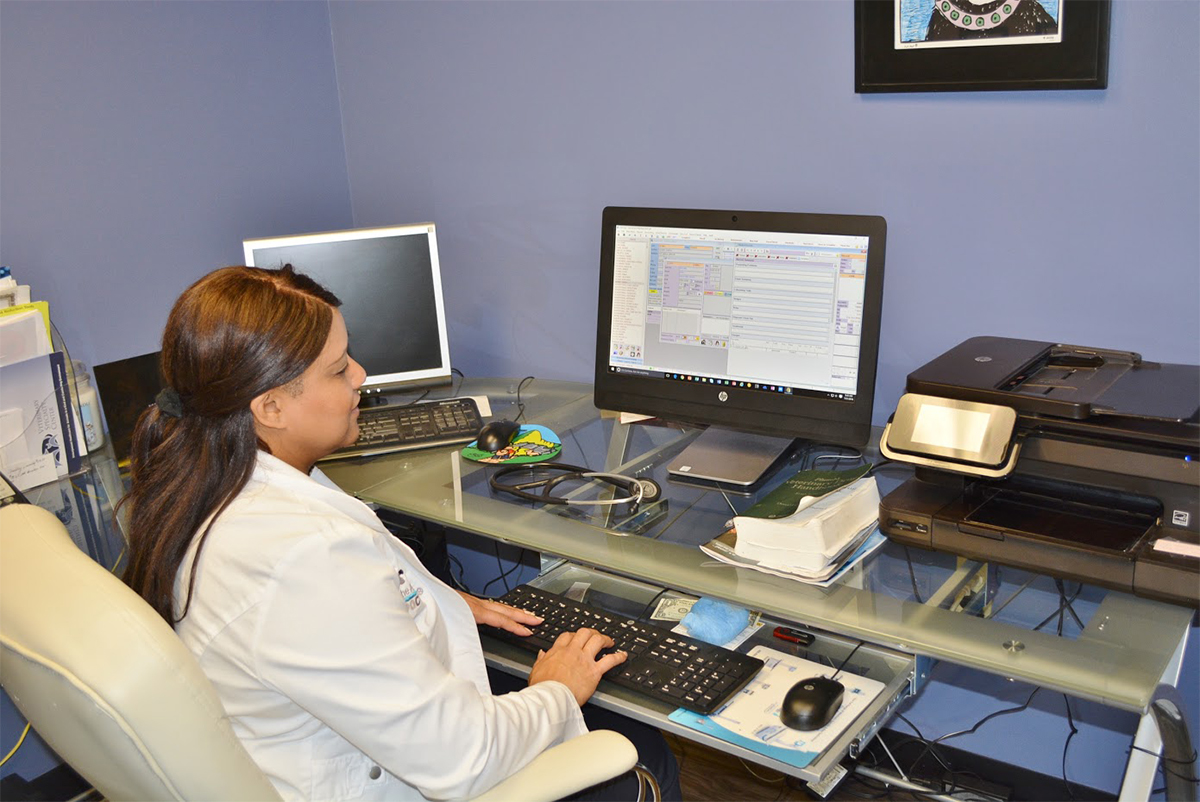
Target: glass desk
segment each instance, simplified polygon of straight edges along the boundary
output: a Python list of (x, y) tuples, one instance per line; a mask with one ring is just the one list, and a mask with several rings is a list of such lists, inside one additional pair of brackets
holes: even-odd
[[(624, 577), (683, 592), (725, 600), (776, 619), (856, 639), (910, 655), (945, 660), (1143, 715), (1137, 745), (1157, 752), (1158, 730), (1151, 715), (1153, 703), (1176, 684), (1193, 610), (1090, 586), (1074, 587), (1065, 606), (1049, 578), (888, 543), (845, 580), (826, 589), (719, 563), (696, 547), (718, 535), (736, 510), (743, 510), (780, 480), (808, 465), (814, 455), (800, 451), (754, 496), (739, 496), (667, 480), (665, 465), (698, 434), (689, 427), (620, 423), (617, 417), (594, 408), (590, 385), (534, 379), (521, 388), (522, 420), (550, 427), (563, 441), (562, 462), (656, 479), (664, 489), (664, 500), (628, 516), (618, 507), (563, 508), (529, 503), (492, 492), (486, 478), (496, 468), (463, 460), (453, 447), (323, 464), (322, 469), (343, 488), (366, 501), (442, 526), (474, 533)], [(459, 393), (488, 396), (493, 417), (513, 419), (518, 416), (517, 380), (467, 379)], [(1148, 796), (1155, 758), (1133, 752), (1126, 781), (1130, 798)], [(882, 494), (907, 476), (903, 468), (886, 468), (879, 475)], [(1043, 629), (1054, 617), (1073, 619), (1062, 636)], [(859, 460), (850, 458), (839, 467), (852, 468)]]

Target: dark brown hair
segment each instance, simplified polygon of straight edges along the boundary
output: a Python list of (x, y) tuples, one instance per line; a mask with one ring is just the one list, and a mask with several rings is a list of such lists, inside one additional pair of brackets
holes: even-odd
[[(257, 395), (296, 380), (324, 349), (339, 299), (319, 284), (288, 266), (275, 270), (246, 267), (226, 267), (209, 274), (188, 288), (173, 305), (163, 336), (160, 371), (167, 387), (178, 395), (179, 405), (168, 413), (154, 403), (140, 415), (133, 437), (131, 456), (131, 491), (120, 504), (127, 509), (130, 559), (124, 580), (174, 626), (186, 614), (195, 580), (199, 554), (212, 524), (199, 531), (207, 519), (215, 519), (243, 488), (253, 473), (259, 449), (270, 451), (258, 438), (249, 404)], [(175, 614), (174, 591), (176, 577), (193, 537), (200, 539), (178, 618)]]

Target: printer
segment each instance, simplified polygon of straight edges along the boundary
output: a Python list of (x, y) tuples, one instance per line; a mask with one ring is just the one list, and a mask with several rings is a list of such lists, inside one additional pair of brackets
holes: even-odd
[(895, 541), (985, 561), (992, 561), (1192, 607), (1200, 605), (1200, 366), (1148, 362), (1135, 353), (998, 337), (977, 337), (966, 341), (908, 375), (905, 394), (881, 436), (880, 451), (888, 459), (915, 465), (914, 476), (880, 500), (880, 529)]

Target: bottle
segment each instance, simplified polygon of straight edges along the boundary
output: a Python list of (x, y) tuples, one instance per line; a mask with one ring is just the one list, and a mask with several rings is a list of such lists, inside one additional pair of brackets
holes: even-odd
[(78, 360), (73, 360), (73, 384), (84, 434), (84, 441), (89, 452), (95, 451), (104, 445), (105, 439), (101, 417), (99, 399), (91, 383), (90, 376), (86, 366)]

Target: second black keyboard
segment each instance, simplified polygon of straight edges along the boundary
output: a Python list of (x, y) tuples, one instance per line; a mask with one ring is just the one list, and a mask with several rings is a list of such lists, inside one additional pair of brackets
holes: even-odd
[(359, 418), (359, 436), (355, 443), (324, 458), (328, 460), (388, 453), (398, 451), (470, 442), (475, 439), (483, 424), (475, 400), (469, 397), (458, 397), (449, 399), (416, 403), (404, 406), (362, 407)]
[(544, 622), (533, 628), (533, 636), (523, 637), (490, 627), (483, 631), (488, 635), (533, 652), (550, 647), (561, 632), (587, 627), (597, 630), (613, 638), (617, 649), (628, 652), (627, 660), (605, 675), (605, 679), (662, 701), (706, 715), (719, 708), (750, 681), (764, 664), (761, 660), (621, 615), (522, 584), (497, 600), (543, 617)]

